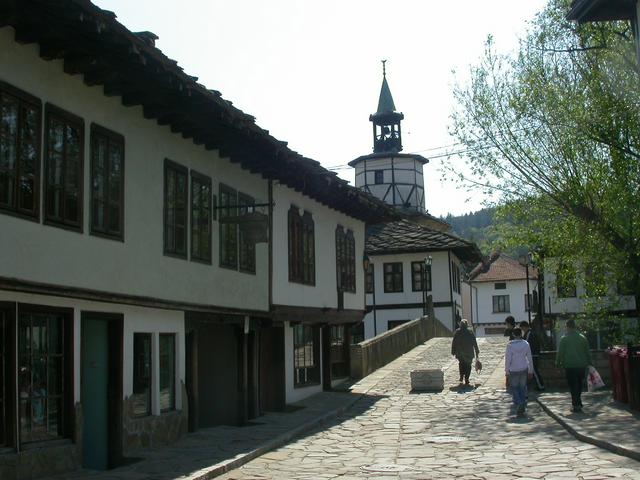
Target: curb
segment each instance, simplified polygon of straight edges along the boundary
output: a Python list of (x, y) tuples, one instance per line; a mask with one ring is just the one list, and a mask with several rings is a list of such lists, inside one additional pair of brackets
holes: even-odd
[(358, 394), (353, 399), (344, 405), (326, 413), (295, 428), (274, 438), (274, 439), (247, 453), (235, 458), (221, 462), (201, 473), (189, 478), (191, 480), (208, 480), (233, 470), (270, 451), (278, 448), (287, 443), (292, 439), (340, 415), (362, 398), (364, 394)]
[(579, 432), (565, 421), (562, 417), (554, 412), (537, 397), (536, 401), (546, 413), (560, 424), (563, 428), (580, 441), (594, 445), (600, 448), (608, 450), (612, 452), (635, 460), (640, 461), (640, 452), (603, 440), (592, 437)]

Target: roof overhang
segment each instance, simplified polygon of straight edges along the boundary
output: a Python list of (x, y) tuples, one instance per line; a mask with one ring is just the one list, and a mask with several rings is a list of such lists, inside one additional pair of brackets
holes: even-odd
[(567, 15), (567, 19), (576, 21), (579, 23), (602, 21), (629, 20), (635, 17), (636, 4), (636, 0), (574, 0)]

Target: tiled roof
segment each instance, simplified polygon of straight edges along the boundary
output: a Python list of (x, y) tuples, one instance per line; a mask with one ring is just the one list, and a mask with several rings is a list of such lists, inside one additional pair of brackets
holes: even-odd
[[(478, 264), (470, 274), (470, 279), (474, 282), (486, 282), (516, 280), (526, 280), (526, 268), (516, 260), (500, 253), (494, 252), (488, 259)], [(529, 278), (536, 279), (538, 274), (536, 267), (529, 267)]]
[(365, 249), (366, 253), (372, 255), (436, 251), (451, 250), (464, 262), (478, 262), (481, 258), (481, 253), (475, 244), (451, 234), (435, 230), (422, 225), (405, 220), (378, 224), (368, 227)]

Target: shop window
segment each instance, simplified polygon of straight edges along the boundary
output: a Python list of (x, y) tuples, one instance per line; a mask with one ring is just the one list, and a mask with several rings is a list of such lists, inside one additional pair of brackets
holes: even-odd
[(151, 414), (151, 386), (152, 364), (151, 341), (152, 337), (150, 333), (134, 333), (133, 338), (133, 392), (131, 398), (134, 416), (147, 416)]
[(320, 378), (319, 355), (319, 327), (298, 324), (293, 327), (294, 347), (294, 386), (298, 387), (308, 385), (319, 383)]
[(160, 408), (161, 412), (171, 411), (175, 409), (175, 377), (176, 373), (175, 340), (175, 334), (160, 334), (159, 339), (159, 366), (160, 370), (159, 387)]

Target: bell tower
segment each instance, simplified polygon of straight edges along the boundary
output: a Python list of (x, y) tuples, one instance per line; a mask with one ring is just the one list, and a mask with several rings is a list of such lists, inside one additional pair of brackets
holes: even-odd
[(393, 99), (386, 77), (386, 60), (382, 60), (383, 68), (383, 80), (379, 97), (377, 111), (368, 118), (373, 123), (373, 149), (374, 153), (380, 153), (384, 152), (395, 153), (402, 151), (401, 122), (404, 118), (403, 114), (395, 111), (395, 105)]

